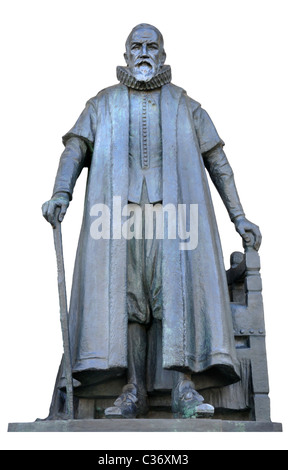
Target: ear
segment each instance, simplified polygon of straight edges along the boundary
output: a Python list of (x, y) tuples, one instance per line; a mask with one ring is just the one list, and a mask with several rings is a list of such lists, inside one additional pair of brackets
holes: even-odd
[(161, 66), (163, 66), (166, 60), (166, 53), (164, 49), (163, 50), (161, 56)]
[(124, 58), (127, 65), (128, 67), (128, 56), (126, 52), (122, 55), (124, 55)]

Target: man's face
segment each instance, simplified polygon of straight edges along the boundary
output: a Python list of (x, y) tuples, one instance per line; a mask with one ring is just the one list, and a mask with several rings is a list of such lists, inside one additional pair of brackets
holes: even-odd
[(137, 80), (146, 82), (152, 79), (158, 72), (165, 60), (165, 55), (162, 41), (157, 32), (152, 29), (141, 28), (133, 32), (128, 45), (126, 53), (124, 55), (125, 59), (130, 70), (133, 75)]

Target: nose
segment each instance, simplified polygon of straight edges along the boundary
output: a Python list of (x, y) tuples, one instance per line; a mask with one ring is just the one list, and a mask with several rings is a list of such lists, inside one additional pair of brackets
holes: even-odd
[(141, 53), (142, 51), (142, 56), (147, 56), (147, 46), (144, 42), (142, 45), (142, 50)]

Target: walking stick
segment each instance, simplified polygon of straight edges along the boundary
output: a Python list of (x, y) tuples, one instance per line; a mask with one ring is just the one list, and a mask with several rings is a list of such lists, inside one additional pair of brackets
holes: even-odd
[(73, 392), (72, 366), (70, 346), (68, 319), (67, 297), (66, 292), (65, 272), (64, 265), (63, 247), (62, 240), (61, 224), (58, 218), (61, 209), (58, 209), (56, 215), (55, 227), (53, 227), (53, 235), (57, 261), (58, 283), (58, 287), (60, 310), (60, 318), (62, 334), (64, 354), (64, 362), (66, 382), (67, 411), (68, 419), (74, 419)]

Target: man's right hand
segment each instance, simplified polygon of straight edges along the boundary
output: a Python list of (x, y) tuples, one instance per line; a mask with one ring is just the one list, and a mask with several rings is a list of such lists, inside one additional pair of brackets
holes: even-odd
[(58, 216), (58, 220), (61, 224), (65, 215), (69, 205), (69, 194), (65, 192), (59, 193), (54, 194), (51, 200), (44, 203), (42, 207), (42, 213), (45, 219), (51, 224), (53, 228), (55, 228), (57, 220), (56, 218), (58, 210), (56, 209), (61, 208)]

